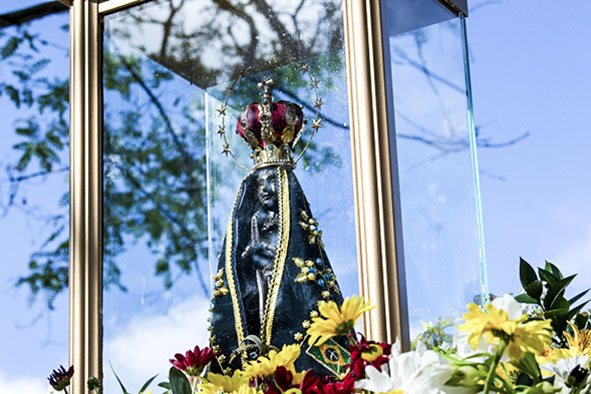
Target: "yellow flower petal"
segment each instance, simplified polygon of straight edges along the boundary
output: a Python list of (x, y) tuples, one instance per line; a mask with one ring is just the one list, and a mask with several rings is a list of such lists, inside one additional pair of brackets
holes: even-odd
[(354, 296), (350, 298), (346, 298), (340, 308), (335, 302), (331, 301), (320, 304), (319, 309), (320, 316), (314, 317), (310, 326), (307, 331), (309, 338), (308, 342), (310, 346), (315, 343), (319, 345), (336, 335), (344, 335), (348, 332), (340, 332), (351, 330), (354, 326), (358, 318), (365, 312), (374, 308), (369, 302), (365, 302), (363, 297)]

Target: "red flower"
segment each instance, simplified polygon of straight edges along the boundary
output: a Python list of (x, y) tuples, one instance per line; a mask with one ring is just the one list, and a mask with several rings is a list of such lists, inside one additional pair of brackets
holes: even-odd
[(55, 390), (60, 391), (64, 390), (69, 384), (74, 372), (73, 366), (70, 366), (67, 372), (64, 367), (60, 365), (60, 366), (57, 370), (53, 370), (53, 372), (48, 378), (50, 384)]
[(356, 345), (350, 345), (349, 348), (351, 355), (350, 363), (349, 366), (351, 371), (356, 377), (360, 379), (365, 377), (365, 369), (369, 364), (375, 367), (379, 370), (382, 364), (386, 363), (390, 357), (391, 353), (391, 344), (381, 343), (371, 341), (367, 341), (361, 334), (361, 338)]
[(320, 379), (315, 375), (313, 370), (311, 369), (306, 372), (299, 385), (295, 385), (293, 381), (294, 377), (293, 373), (283, 366), (278, 366), (274, 373), (273, 378), (276, 386), (269, 385), (264, 394), (275, 394), (287, 391), (292, 388), (297, 388), (302, 391), (303, 394), (320, 394), (318, 386)]
[(352, 373), (348, 373), (342, 381), (331, 381), (327, 379), (323, 382), (320, 383), (318, 387), (320, 391), (318, 392), (321, 394), (352, 394), (354, 390), (354, 386), (356, 379)]
[(202, 371), (209, 363), (213, 359), (221, 353), (219, 352), (214, 353), (212, 349), (208, 347), (206, 347), (201, 350), (196, 345), (193, 351), (188, 350), (184, 356), (178, 353), (173, 356), (177, 359), (170, 359), (170, 362), (178, 369), (185, 372), (188, 376), (200, 376)]

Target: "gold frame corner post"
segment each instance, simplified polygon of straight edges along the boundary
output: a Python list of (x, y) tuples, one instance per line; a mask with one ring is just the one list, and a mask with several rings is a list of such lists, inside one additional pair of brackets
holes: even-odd
[(71, 394), (81, 394), (86, 392), (86, 382), (90, 376), (102, 378), (102, 201), (102, 145), (101, 132), (102, 128), (101, 57), (101, 33), (98, 0), (73, 0), (70, 10), (70, 255), (69, 282), (70, 310), (69, 327), (70, 363), (75, 367), (71, 387)]
[(388, 132), (393, 125), (393, 113), (388, 111), (391, 101), (388, 90), (389, 77), (388, 56), (383, 45), (382, 23), (379, 0), (344, 0), (343, 4), (351, 128), (353, 169), (357, 223), (357, 241), (360, 272), (360, 292), (378, 307), (368, 313), (363, 322), (365, 333), (374, 340), (392, 342), (400, 339), (403, 350), (409, 350), (409, 331), (402, 243), (397, 167), (395, 158), (396, 150), (393, 131)]

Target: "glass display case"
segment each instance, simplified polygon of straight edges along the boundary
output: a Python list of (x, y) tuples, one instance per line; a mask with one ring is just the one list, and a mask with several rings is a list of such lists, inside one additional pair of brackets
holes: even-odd
[(441, 318), (459, 317), (466, 304), (473, 302), (482, 303), (482, 295), (488, 295), (481, 216), (477, 161), (470, 86), (465, 19), (457, 16), (442, 4), (431, 0), (407, 1), (387, 1), (384, 16), (387, 39), (385, 46), (389, 59), (393, 116), (396, 153), (400, 191), (400, 201), (410, 329), (412, 338), (424, 329), (422, 323), (435, 323)]
[[(398, 337), (406, 348), (422, 322), (453, 315), (470, 300), (481, 300), (486, 291), (469, 78), (465, 49), (464, 2), (430, 0), (354, 1), (329, 0), (269, 1), (173, 0), (97, 2), (74, 0), (71, 10), (72, 52), (72, 174), (71, 329), (71, 360), (83, 372), (74, 378), (74, 392), (81, 392), (85, 378), (113, 368), (137, 388), (149, 373), (166, 375), (172, 354), (210, 342), (216, 329), (216, 304), (232, 305), (238, 339), (243, 304), (256, 305), (261, 312), (260, 336), (270, 342), (298, 309), (322, 300), (362, 294), (378, 306), (363, 321), (364, 331), (373, 339), (393, 342)], [(259, 301), (250, 301), (240, 286), (240, 260), (273, 264), (251, 270)], [(277, 171), (271, 184), (278, 201), (269, 202), (278, 217), (264, 210), (268, 182), (261, 179), (266, 167)], [(109, 372), (104, 373), (106, 390), (114, 390), (117, 383)], [(305, 285), (315, 289), (309, 297), (290, 290)], [(269, 244), (264, 236), (275, 225), (277, 232)], [(288, 330), (290, 341), (302, 341), (296, 330)], [(310, 254), (299, 262), (298, 249)]]

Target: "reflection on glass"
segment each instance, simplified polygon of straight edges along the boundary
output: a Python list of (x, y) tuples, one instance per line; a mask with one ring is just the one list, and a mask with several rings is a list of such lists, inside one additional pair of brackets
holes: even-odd
[(211, 276), (216, 269), (233, 203), (241, 181), (248, 173), (223, 153), (226, 143), (217, 133), (221, 120), (218, 110), (227, 98), (227, 88), (239, 80), (228, 99), (225, 120), (226, 136), (235, 158), (248, 168), (252, 165), (249, 149), (234, 132), (238, 113), (248, 104), (261, 99), (257, 84), (265, 77), (274, 79), (274, 98), (292, 101), (301, 106), (308, 123), (295, 150), (297, 155), (307, 143), (315, 113), (315, 95), (307, 75), (300, 72), (303, 63), (308, 65), (324, 103), (320, 115), (323, 124), (295, 170), (316, 219), (322, 227), (325, 249), (345, 296), (357, 292), (357, 272), (347, 96), (340, 1), (305, 0), (297, 4), (281, 1), (261, 1), (252, 4), (194, 1), (155, 1), (105, 18), (104, 67), (105, 160), (104, 257), (105, 288), (104, 301), (104, 352), (106, 386), (116, 388), (108, 366), (110, 361), (119, 375), (126, 377), (128, 387), (138, 387), (151, 372), (167, 376), (168, 360), (174, 353), (208, 343), (207, 321), (210, 306)]
[[(60, 27), (68, 24), (68, 16), (64, 13), (18, 25), (18, 16), (1, 19), (4, 27), (0, 29), (0, 108), (3, 136), (0, 146), (0, 244), (2, 267), (0, 274), (0, 326), (0, 393), (46, 393), (48, 385), (46, 376), (60, 364), (68, 365), (68, 252), (69, 238), (68, 185), (67, 176), (69, 168), (68, 91), (68, 33)], [(10, 8), (20, 8), (20, 3), (2, 3), (3, 14)]]
[(422, 330), (421, 322), (435, 322), (440, 318), (458, 316), (469, 302), (479, 302), (486, 291), (486, 284), (481, 227), (479, 213), (480, 209), (470, 108), (470, 99), (467, 95), (466, 71), (464, 63), (463, 20), (452, 16), (438, 1), (423, 0), (414, 2), (396, 1), (388, 2), (389, 43), (394, 101), (397, 152), (401, 197), (402, 221), (411, 333), (413, 337)]

